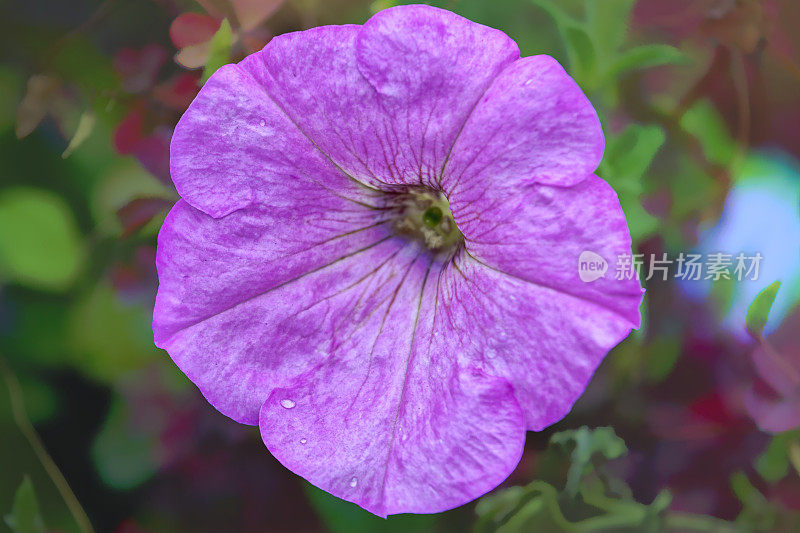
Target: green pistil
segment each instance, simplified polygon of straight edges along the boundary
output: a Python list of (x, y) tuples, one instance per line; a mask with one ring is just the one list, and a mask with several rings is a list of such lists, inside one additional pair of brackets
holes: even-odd
[(423, 217), (423, 221), (429, 228), (434, 228), (442, 222), (443, 216), (442, 210), (438, 206), (433, 206), (425, 211)]
[(396, 209), (397, 217), (395, 221), (395, 228), (397, 232), (422, 241), (428, 248), (437, 252), (452, 252), (460, 246), (464, 239), (456, 225), (447, 200), (443, 193), (426, 188), (412, 188), (393, 197), (393, 203)]

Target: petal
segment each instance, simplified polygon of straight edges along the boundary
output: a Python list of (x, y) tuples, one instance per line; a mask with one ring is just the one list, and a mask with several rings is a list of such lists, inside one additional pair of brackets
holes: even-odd
[(525, 415), (527, 430), (539, 431), (564, 417), (584, 390), (595, 370), (608, 352), (630, 333), (632, 324), (615, 312), (595, 303), (509, 275), (482, 264), (467, 254), (460, 254), (442, 279), (439, 304), (444, 316), (438, 335), (452, 340), (449, 352), (458, 356), (463, 366), (475, 366), (490, 375), (504, 378), (513, 385), (515, 396)]
[(470, 187), (484, 180), (499, 182), (526, 180), (556, 185), (569, 186), (581, 181), (594, 171), (601, 161), (604, 148), (604, 138), (598, 117), (590, 102), (577, 85), (554, 59), (548, 56), (541, 55), (521, 59), (503, 71), (491, 85), (471, 115), (456, 142), (445, 173), (445, 188)]
[(744, 394), (744, 405), (749, 415), (756, 423), (761, 431), (772, 433), (780, 433), (800, 427), (800, 389), (796, 389), (792, 394), (786, 397), (777, 399), (769, 399), (751, 389)]
[(260, 52), (249, 57), (242, 63), (306, 135), (341, 168), (361, 181), (372, 184), (433, 182), (470, 110), (495, 76), (507, 65), (519, 57), (517, 45), (501, 32), (471, 22), (446, 11), (424, 6), (402, 6), (381, 11), (363, 26), (328, 26), (276, 37)]
[(779, 394), (785, 396), (791, 395), (800, 385), (798, 378), (800, 373), (795, 365), (797, 360), (796, 350), (789, 348), (788, 353), (778, 349), (773, 344), (765, 343), (756, 347), (751, 354), (751, 359), (758, 375), (774, 389)]
[(800, 309), (796, 309), (784, 318), (778, 329), (771, 334), (765, 342), (758, 345), (752, 352), (750, 356), (758, 375), (778, 393), (783, 396), (794, 395), (800, 385), (800, 347), (796, 343), (797, 332), (800, 328)]
[[(617, 313), (633, 327), (638, 327), (640, 319), (639, 306), (644, 295), (638, 280), (618, 276), (615, 268), (619, 258), (631, 255), (631, 242), (626, 221), (615, 192), (605, 181), (593, 175), (576, 185), (568, 188), (528, 183), (522, 175), (504, 182), (486, 179), (486, 183), (458, 184), (450, 193), (450, 204), (457, 225), (465, 236), (467, 250), (477, 260), (508, 275), (596, 303)], [(587, 250), (605, 259), (608, 268), (603, 277), (590, 282), (581, 281), (578, 267), (580, 255)]]
[(412, 263), (403, 283), (397, 286), (392, 299), (382, 304), (363, 326), (364, 336), (340, 341), (330, 359), (289, 386), (274, 390), (262, 408), (260, 423), (263, 441), (279, 461), (317, 486), (337, 496), (353, 502), (378, 515), (439, 512), (466, 503), (493, 488), (508, 476), (519, 460), (524, 442), (524, 420), (509, 383), (470, 367), (461, 368), (450, 349), (451, 339), (440, 336), (436, 328), (438, 288), (442, 269), (423, 256)]
[(501, 31), (478, 24), (447, 11), (423, 5), (390, 7), (378, 13), (367, 22), (359, 36), (357, 47), (359, 69), (380, 94), (382, 103), (391, 115), (406, 115), (396, 129), (399, 142), (413, 149), (413, 158), (408, 164), (418, 160), (422, 176), (438, 176), (458, 134), (472, 110), (492, 82), (504, 68), (520, 58), (518, 45)]
[(358, 198), (370, 191), (341, 172), (306, 138), (265, 92), (263, 87), (244, 69), (237, 65), (228, 65), (221, 68), (208, 80), (177, 125), (170, 145), (172, 178), (181, 197), (191, 205), (215, 217), (221, 217), (235, 210), (254, 204), (270, 205), (302, 189), (329, 194)]
[[(334, 196), (324, 197), (300, 186), (294, 195), (268, 206), (252, 206), (217, 220), (180, 200), (169, 214), (159, 234), (157, 264), (160, 284), (155, 306), (153, 327), (156, 345), (164, 349), (218, 410), (237, 421), (256, 424), (259, 409), (272, 387), (322, 361), (332, 331), (320, 314), (329, 313), (331, 304), (324, 299), (352, 284), (354, 279), (383, 262), (398, 246), (374, 212)], [(318, 304), (313, 313), (304, 308)]]

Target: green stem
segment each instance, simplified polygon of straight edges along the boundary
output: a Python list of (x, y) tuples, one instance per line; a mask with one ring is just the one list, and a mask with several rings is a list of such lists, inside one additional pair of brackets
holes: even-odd
[(737, 533), (741, 532), (740, 528), (730, 522), (706, 515), (680, 512), (668, 512), (665, 516), (665, 523), (667, 527), (667, 531), (692, 531), (722, 533)]
[(28, 442), (50, 478), (65, 502), (82, 533), (95, 533), (88, 517), (65, 478), (52, 458), (48, 453), (42, 441), (29, 419), (24, 404), (22, 390), (16, 377), (0, 354), (0, 370), (5, 380), (9, 393), (13, 418), (16, 424)]

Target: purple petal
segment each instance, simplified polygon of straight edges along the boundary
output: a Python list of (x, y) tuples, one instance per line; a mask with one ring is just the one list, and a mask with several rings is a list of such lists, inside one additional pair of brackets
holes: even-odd
[[(508, 275), (584, 299), (616, 312), (633, 327), (639, 327), (639, 306), (644, 294), (637, 279), (617, 279), (616, 266), (618, 257), (631, 254), (631, 242), (627, 225), (616, 194), (606, 182), (592, 175), (577, 185), (567, 188), (527, 183), (525, 174), (499, 181), (489, 174), (482, 182), (455, 184), (450, 194), (450, 204), (457, 224), (465, 236), (467, 249), (477, 260)], [(585, 251), (595, 252), (609, 264), (604, 276), (592, 282), (580, 281), (578, 266), (579, 256)]]
[(423, 181), (439, 176), (457, 135), (473, 108), (498, 74), (520, 56), (517, 44), (501, 31), (477, 24), (448, 11), (422, 5), (396, 7), (383, 10), (367, 21), (358, 38), (358, 66), (362, 73), (377, 90), (388, 113), (396, 117), (403, 116), (396, 130), (397, 141), (411, 147), (414, 156), (405, 164), (418, 167)]
[(781, 395), (788, 396), (800, 387), (800, 382), (798, 378), (800, 371), (795, 365), (798, 360), (796, 348), (790, 347), (784, 352), (771, 344), (772, 336), (765, 344), (757, 346), (751, 354), (751, 359), (759, 376)]
[(752, 390), (745, 391), (744, 404), (748, 413), (762, 431), (772, 433), (779, 433), (795, 429), (800, 427), (800, 387), (790, 395), (784, 398), (770, 399)]
[(751, 359), (759, 376), (765, 381), (778, 393), (785, 396), (792, 395), (800, 386), (800, 347), (796, 342), (798, 328), (800, 328), (800, 309), (789, 314), (783, 321), (777, 330), (770, 335), (766, 340), (755, 348), (751, 354)]
[(376, 277), (374, 289), (363, 298), (370, 313), (361, 312), (352, 318), (360, 325), (356, 335), (334, 334), (335, 346), (329, 360), (285, 388), (274, 390), (262, 407), (260, 425), (263, 438), (270, 451), (287, 467), (332, 494), (353, 502), (380, 516), (404, 512), (433, 513), (459, 506), (490, 490), (506, 478), (519, 461), (524, 441), (524, 419), (509, 383), (470, 367), (461, 367), (452, 351), (453, 338), (443, 329), (444, 319), (438, 298), (442, 267), (423, 256), (406, 255), (403, 259), (386, 265)]
[(239, 65), (227, 65), (218, 70), (208, 81), (177, 125), (171, 142), (171, 175), (179, 194), (191, 205), (215, 217), (221, 217), (235, 210), (255, 204), (270, 205), (291, 203), (283, 198), (311, 191), (316, 197), (331, 196), (346, 197), (361, 201), (369, 190), (341, 172), (303, 134), (289, 118), (267, 95), (264, 87)]
[[(153, 326), (156, 344), (169, 352), (173, 359), (219, 411), (242, 423), (256, 424), (260, 406), (271, 389), (325, 359), (332, 326), (324, 322), (334, 302), (326, 300), (372, 268), (399, 247), (374, 212), (337, 197), (319, 198), (299, 187), (297, 196), (269, 206), (244, 208), (217, 220), (179, 200), (170, 213), (159, 234), (157, 261), (160, 284), (155, 306)], [(349, 317), (336, 315), (340, 321)]]
[(521, 180), (566, 186), (580, 182), (595, 170), (601, 161), (604, 148), (604, 138), (598, 117), (591, 104), (578, 86), (555, 60), (547, 55), (522, 58), (504, 70), (486, 92), (468, 120), (455, 145), (445, 173), (445, 189), (456, 183), (462, 188), (467, 188), (485, 180), (496, 182), (517, 182)]
[(519, 57), (518, 46), (503, 33), (429, 6), (404, 6), (379, 12), (363, 26), (329, 26), (275, 37), (262, 51), (247, 58), (242, 64), (309, 138), (340, 167), (359, 180), (370, 184), (435, 182), (458, 132), (480, 96), (501, 70)]
[(632, 324), (616, 312), (593, 302), (501, 272), (478, 261), (465, 253), (458, 256), (441, 280), (439, 305), (443, 316), (439, 326), (441, 337), (450, 339), (447, 351), (458, 356), (463, 366), (475, 366), (490, 375), (506, 378), (513, 386), (515, 396), (525, 414), (527, 429), (538, 431), (556, 422), (565, 416), (585, 389), (595, 370), (608, 352), (630, 333)]

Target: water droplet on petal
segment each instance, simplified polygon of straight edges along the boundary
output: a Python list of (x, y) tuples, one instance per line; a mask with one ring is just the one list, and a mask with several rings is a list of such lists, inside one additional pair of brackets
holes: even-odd
[(300, 441), (301, 444), (305, 444), (307, 443), (307, 439), (305, 438), (301, 438)]
[(530, 79), (528, 80), (523, 84), (526, 86), (530, 85), (533, 81), (534, 80)]
[(354, 488), (355, 487), (357, 486), (357, 478), (355, 477), (353, 477), (350, 481), (349, 483), (350, 487)]
[(266, 127), (266, 122), (263, 118), (261, 121), (260, 119), (260, 126), (264, 127), (265, 125)]
[(280, 403), (284, 408), (289, 409), (295, 407), (295, 403), (293, 400), (289, 399), (284, 399), (280, 401)]

